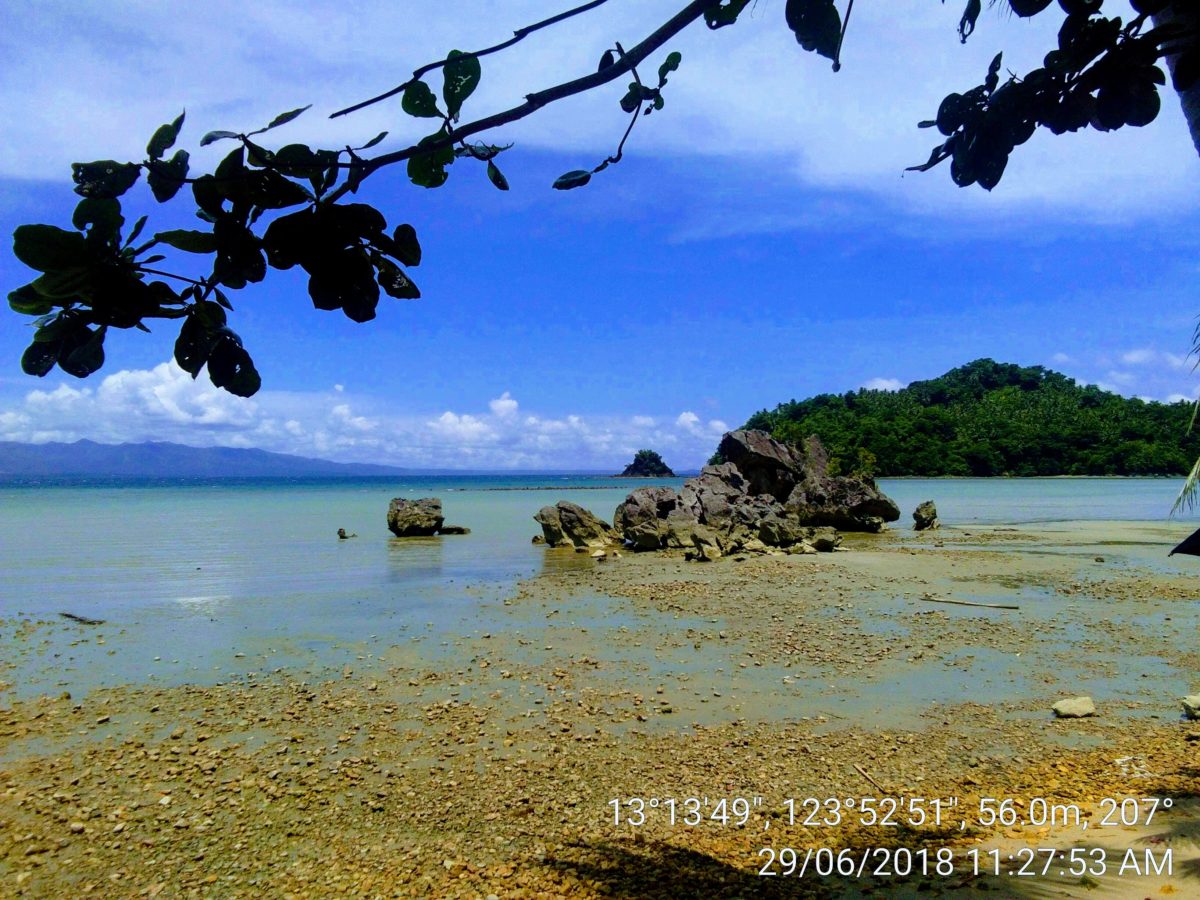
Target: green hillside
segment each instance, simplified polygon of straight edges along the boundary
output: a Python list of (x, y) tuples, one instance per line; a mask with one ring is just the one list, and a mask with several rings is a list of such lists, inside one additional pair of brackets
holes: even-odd
[(861, 472), (879, 476), (1004, 475), (1185, 475), (1200, 454), (1200, 432), (1187, 433), (1193, 406), (1185, 401), (1169, 404), (1124, 398), (1039, 366), (1025, 367), (982, 359), (895, 392), (862, 389), (840, 395), (826, 394), (755, 413), (743, 427), (763, 429), (787, 443), (796, 443), (816, 433), (831, 453), (831, 466), (840, 473)]

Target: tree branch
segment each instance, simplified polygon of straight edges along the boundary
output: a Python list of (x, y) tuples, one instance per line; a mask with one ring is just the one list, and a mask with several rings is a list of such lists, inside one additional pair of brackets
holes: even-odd
[[(419, 153), (432, 152), (454, 144), (469, 136), (517, 121), (556, 101), (588, 91), (608, 83), (628, 72), (673, 37), (703, 16), (704, 10), (712, 5), (712, 0), (693, 0), (682, 9), (612, 65), (592, 74), (527, 95), (524, 103), (457, 128), (437, 140), (422, 145), (415, 145), (364, 161), (364, 170), (359, 183), (380, 168), (409, 159)], [(332, 203), (349, 192), (348, 184), (344, 183), (322, 201)]]
[[(518, 29), (513, 32), (514, 36), (506, 41), (483, 50), (467, 53), (457, 59), (469, 57), (479, 58), (509, 48), (522, 40), (528, 35), (603, 5), (608, 0), (593, 0), (578, 7), (558, 14), (529, 26)], [(359, 110), (392, 97), (401, 93), (428, 73), (446, 65), (446, 60), (427, 64), (415, 70), (409, 80), (384, 93), (331, 114), (329, 118), (336, 118)]]

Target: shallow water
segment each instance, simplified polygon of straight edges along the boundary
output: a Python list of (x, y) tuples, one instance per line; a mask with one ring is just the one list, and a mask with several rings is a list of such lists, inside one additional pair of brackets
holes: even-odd
[[(397, 643), (415, 640), (436, 648), (444, 636), (467, 633), (484, 620), (498, 622), (499, 600), (545, 564), (566, 566), (590, 562), (569, 556), (550, 558), (529, 540), (539, 529), (531, 518), (543, 504), (570, 499), (607, 518), (631, 488), (648, 484), (680, 485), (683, 479), (645, 480), (559, 475), (290, 481), (170, 482), (67, 481), (0, 486), (0, 620), (1, 679), (15, 685), (6, 695), (88, 691), (99, 684), (211, 682), (284, 667), (319, 673), (371, 665)], [(1031, 521), (1127, 519), (1164, 520), (1178, 484), (1166, 479), (911, 479), (880, 482), (906, 513), (898, 527), (905, 532), (916, 503), (933, 498), (946, 525)], [(469, 536), (394, 540), (384, 526), (388, 501), (393, 497), (441, 496), (447, 521), (472, 528)], [(60, 611), (106, 620), (102, 626), (83, 626), (58, 618)], [(338, 541), (339, 526), (360, 537)]]

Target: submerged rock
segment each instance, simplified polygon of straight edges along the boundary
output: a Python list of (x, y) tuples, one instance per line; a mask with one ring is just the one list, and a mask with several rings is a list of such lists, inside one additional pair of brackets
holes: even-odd
[(466, 535), (472, 533), (469, 527), (457, 525), (442, 525), (438, 531), (438, 535)]
[(1053, 705), (1052, 710), (1055, 716), (1059, 718), (1082, 718), (1096, 715), (1097, 709), (1091, 697), (1082, 696), (1060, 700)]
[(602, 548), (615, 541), (615, 536), (612, 527), (584, 508), (568, 501), (559, 501), (556, 505), (543, 507), (533, 518), (542, 526), (545, 543), (550, 547), (573, 546), (578, 549), (589, 548)]
[(387, 518), (387, 526), (397, 537), (432, 536), (442, 528), (444, 522), (441, 500), (437, 498), (424, 498), (416, 500), (409, 500), (402, 498), (394, 498), (390, 503)]
[(913, 512), (914, 526), (914, 530), (920, 531), (930, 529), (936, 529), (940, 527), (936, 506), (932, 500), (927, 500), (919, 504)]

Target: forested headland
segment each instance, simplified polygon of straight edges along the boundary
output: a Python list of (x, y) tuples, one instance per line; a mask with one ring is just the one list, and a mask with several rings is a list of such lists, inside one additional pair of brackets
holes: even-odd
[(915, 382), (898, 391), (867, 389), (790, 401), (752, 415), (744, 427), (762, 429), (786, 443), (797, 443), (815, 433), (829, 450), (833, 472), (896, 476), (1185, 475), (1200, 454), (1200, 433), (1188, 430), (1194, 408), (1190, 402), (1166, 403), (1123, 397), (1092, 385), (1080, 385), (1066, 375), (1038, 366), (1023, 367), (982, 358), (929, 380)]

